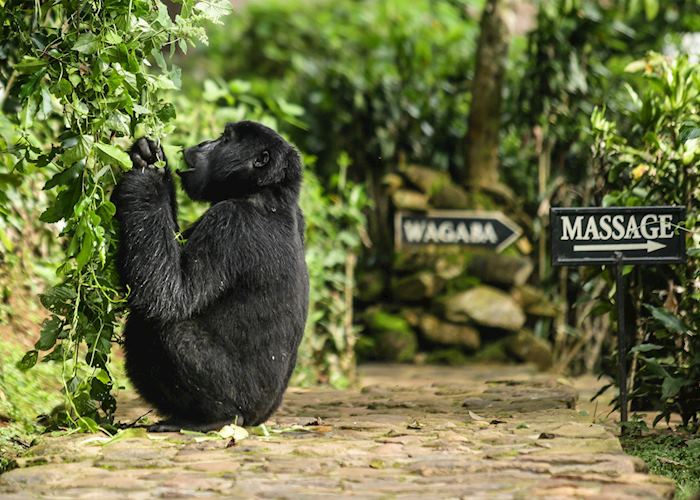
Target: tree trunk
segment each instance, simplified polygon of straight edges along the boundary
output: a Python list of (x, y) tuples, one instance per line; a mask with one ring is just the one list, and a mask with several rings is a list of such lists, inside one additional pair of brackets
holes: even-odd
[(495, 184), (499, 181), (498, 166), (498, 152), (502, 94), (506, 61), (510, 39), (510, 34), (503, 15), (508, 7), (508, 0), (487, 0), (480, 23), (480, 33), (477, 50), (475, 74), (472, 84), (472, 99), (465, 142), (465, 156), (466, 170), (457, 181), (465, 183), (474, 189)]

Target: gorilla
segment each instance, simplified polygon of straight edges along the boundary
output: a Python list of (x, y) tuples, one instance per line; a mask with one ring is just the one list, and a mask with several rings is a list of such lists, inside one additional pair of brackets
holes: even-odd
[(148, 138), (137, 139), (129, 152), (134, 167), (121, 178), (113, 194), (120, 236), (117, 266), (123, 285), (128, 288), (129, 313), (124, 332), (127, 373), (139, 394), (168, 419), (150, 427), (150, 431), (211, 430), (233, 422), (239, 425), (257, 425), (267, 420), (280, 404), (295, 364), (307, 316), (309, 285), (304, 253), (304, 219), (298, 204), (303, 165), (296, 150), (273, 130), (255, 122), (228, 123), (222, 136), (184, 150), (186, 170), (179, 172), (184, 190), (193, 199), (212, 203), (207, 212), (179, 236), (175, 190), (169, 167), (157, 168), (155, 163), (166, 160), (162, 149)]

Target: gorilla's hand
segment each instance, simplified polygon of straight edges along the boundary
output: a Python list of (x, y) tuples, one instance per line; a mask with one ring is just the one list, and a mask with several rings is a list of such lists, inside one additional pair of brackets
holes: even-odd
[(144, 202), (157, 203), (161, 202), (174, 207), (174, 187), (170, 169), (167, 164), (162, 168), (157, 168), (156, 163), (160, 161), (167, 162), (161, 147), (152, 140), (144, 137), (139, 139), (132, 145), (129, 154), (133, 164), (132, 170), (124, 174), (118, 184), (113, 195), (113, 201), (119, 206), (128, 203), (139, 205)]
[[(172, 180), (170, 168), (167, 164), (167, 160), (161, 147), (154, 141), (146, 137), (142, 137), (133, 144), (129, 154), (133, 164), (133, 169), (145, 174), (155, 182), (161, 181), (166, 187), (168, 191), (172, 185)], [(156, 163), (160, 161), (165, 162), (164, 168), (157, 168)]]
[(152, 140), (144, 137), (142, 137), (134, 143), (130, 151), (130, 155), (134, 168), (141, 168), (154, 167), (157, 161), (166, 161), (162, 148)]

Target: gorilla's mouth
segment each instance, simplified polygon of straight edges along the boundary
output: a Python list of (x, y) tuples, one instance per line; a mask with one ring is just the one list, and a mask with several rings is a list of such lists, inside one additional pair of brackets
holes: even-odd
[(178, 171), (177, 172), (178, 175), (181, 176), (189, 174), (194, 172), (195, 170), (195, 168), (185, 168), (187, 169), (182, 169)]

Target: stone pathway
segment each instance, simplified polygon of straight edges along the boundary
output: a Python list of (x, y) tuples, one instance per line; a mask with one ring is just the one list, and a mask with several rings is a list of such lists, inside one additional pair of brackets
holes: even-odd
[[(106, 443), (102, 436), (80, 434), (58, 437), (45, 437), (20, 460), (20, 467), (0, 476), (0, 498), (77, 498), (118, 499), (214, 497), (239, 498), (396, 498), (673, 498), (674, 486), (670, 480), (648, 475), (642, 462), (623, 453), (612, 427), (575, 408), (576, 392), (571, 386), (525, 368), (484, 366), (452, 368), (403, 366), (372, 366), (363, 368), (361, 389), (348, 391), (321, 389), (289, 389), (283, 408), (268, 423), (269, 437), (252, 435), (244, 439), (212, 439), (180, 434), (146, 435), (144, 430), (130, 431), (133, 437)], [(122, 400), (119, 418), (125, 422), (145, 412), (141, 402), (129, 393)]]

